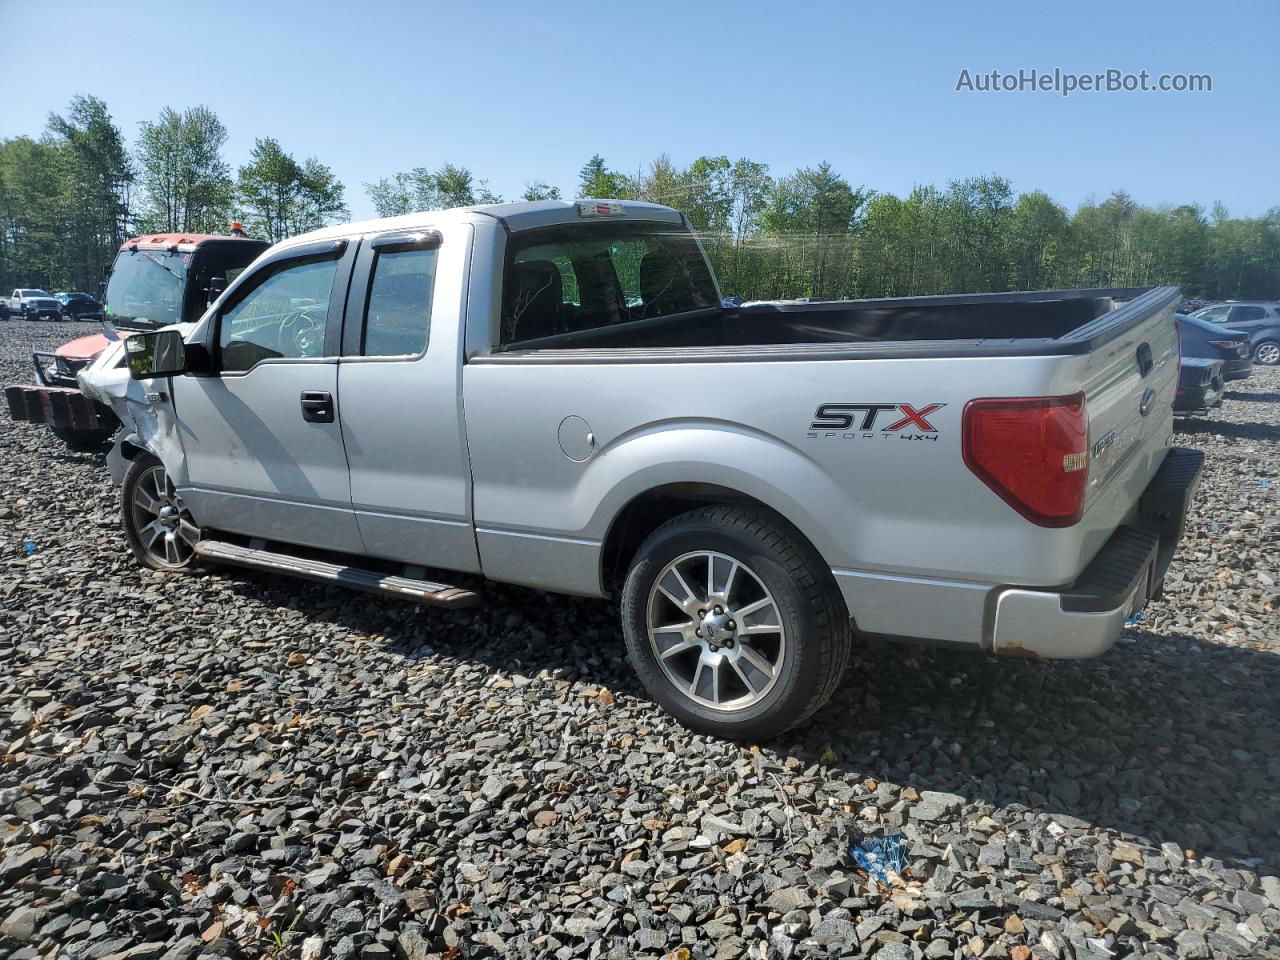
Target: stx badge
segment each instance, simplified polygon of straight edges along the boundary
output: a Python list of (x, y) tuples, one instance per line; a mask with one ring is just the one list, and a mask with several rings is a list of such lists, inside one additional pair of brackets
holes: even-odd
[[(931, 403), (919, 409), (908, 403), (831, 403), (818, 406), (808, 434), (809, 438), (838, 437), (847, 439), (861, 437), (876, 437), (887, 439), (894, 436), (906, 439), (937, 440), (937, 431), (927, 418), (945, 406), (945, 403)], [(877, 429), (877, 421), (891, 421)]]

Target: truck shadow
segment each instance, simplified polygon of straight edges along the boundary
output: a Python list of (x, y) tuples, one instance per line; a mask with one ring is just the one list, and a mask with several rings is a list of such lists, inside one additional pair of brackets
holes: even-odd
[(1197, 641), (1182, 635), (1133, 634), (1101, 659), (1071, 663), (1016, 662), (949, 651), (905, 651), (868, 647), (829, 706), (819, 713), (804, 736), (811, 750), (829, 743), (844, 773), (953, 793), (1001, 806), (1067, 815), (1159, 843), (1169, 841), (1196, 852), (1275, 871), (1280, 865), (1280, 654)]
[(1275, 441), (1280, 440), (1280, 426), (1255, 422), (1234, 422), (1202, 419), (1198, 418), (1187, 418), (1178, 423), (1177, 432), (1194, 435), (1211, 434), (1226, 438), (1252, 440)]
[[(1167, 840), (1207, 857), (1280, 872), (1280, 654), (1210, 643), (1175, 634), (1133, 633), (1101, 659), (1077, 662), (1034, 662), (881, 643), (860, 644), (838, 694), (805, 726), (760, 748), (780, 769), (787, 756), (827, 765), (827, 777), (855, 783), (868, 779), (952, 793), (1007, 809), (1066, 815), (1158, 844)], [(456, 611), (434, 610), (270, 577), (256, 577), (236, 590), (381, 639), (382, 650), (411, 662), (447, 657), (532, 677), (545, 670), (564, 680), (604, 686), (646, 713), (645, 724), (666, 741), (686, 735), (652, 706), (627, 663), (613, 604), (487, 584), (482, 607)]]
[(1262, 403), (1280, 403), (1280, 394), (1266, 394), (1250, 393), (1234, 391), (1228, 391), (1223, 394), (1225, 400)]

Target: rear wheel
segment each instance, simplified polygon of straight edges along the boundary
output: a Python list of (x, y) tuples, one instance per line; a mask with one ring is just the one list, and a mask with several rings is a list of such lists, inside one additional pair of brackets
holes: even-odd
[(1274, 366), (1280, 363), (1280, 342), (1272, 340), (1267, 340), (1259, 343), (1254, 349), (1254, 361), (1264, 365)]
[(651, 696), (690, 728), (719, 736), (754, 739), (772, 737), (806, 720), (832, 695), (847, 665), (853, 632), (828, 568), (812, 548), (785, 521), (766, 512), (726, 507), (711, 507), (679, 516), (655, 531), (641, 547), (626, 580), (621, 603), (622, 623), (630, 660)]
[(143, 453), (129, 466), (122, 487), (122, 516), (125, 535), (131, 550), (140, 562), (153, 569), (175, 571), (189, 567), (194, 559), (194, 548), (200, 537), (200, 531), (173, 485), (162, 463), (153, 456)]

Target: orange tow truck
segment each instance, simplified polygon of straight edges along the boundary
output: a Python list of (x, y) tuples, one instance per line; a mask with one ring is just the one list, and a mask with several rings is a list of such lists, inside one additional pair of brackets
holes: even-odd
[(230, 235), (167, 233), (138, 236), (125, 242), (116, 255), (105, 282), (103, 331), (69, 341), (51, 352), (32, 349), (35, 383), (6, 385), (5, 393), (12, 419), (48, 424), (53, 433), (75, 450), (99, 450), (113, 435), (120, 424), (110, 409), (80, 394), (75, 375), (93, 361), (111, 341), (141, 330), (153, 330), (176, 323), (195, 322), (224, 288), (270, 244), (247, 237), (239, 223), (233, 223)]

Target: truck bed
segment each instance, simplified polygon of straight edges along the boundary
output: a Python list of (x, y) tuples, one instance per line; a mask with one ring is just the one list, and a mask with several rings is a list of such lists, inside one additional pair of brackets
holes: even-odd
[(651, 320), (642, 320), (528, 341), (491, 359), (514, 358), (590, 362), (625, 353), (629, 359), (652, 361), (691, 359), (805, 359), (901, 356), (979, 356), (1084, 354), (1117, 336), (1177, 295), (1176, 287), (1120, 288), (817, 302), (768, 302)]

